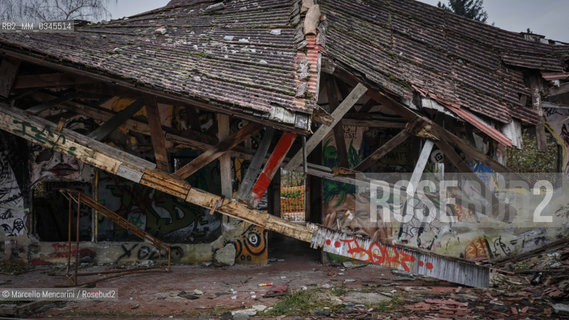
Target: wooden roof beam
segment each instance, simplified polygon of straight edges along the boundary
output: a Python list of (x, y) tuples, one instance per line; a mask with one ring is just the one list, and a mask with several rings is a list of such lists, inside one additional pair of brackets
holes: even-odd
[(82, 84), (92, 83), (96, 81), (83, 77), (78, 77), (74, 75), (65, 73), (48, 73), (46, 74), (42, 74), (20, 75), (15, 79), (14, 89), (46, 88), (63, 87), (73, 86)]
[[(321, 125), (315, 133), (311, 136), (306, 145), (306, 152), (308, 156), (317, 146), (341, 119), (355, 104), (366, 92), (367, 88), (363, 85), (358, 83), (352, 91), (340, 104), (332, 114), (334, 121), (330, 126), (326, 125)], [(303, 152), (301, 149), (291, 160), (286, 166), (285, 169), (290, 171), (295, 169), (302, 163), (303, 157)]]
[(151, 140), (153, 146), (157, 167), (163, 171), (170, 172), (170, 168), (167, 151), (165, 137), (161, 124), (160, 115), (155, 96), (146, 96), (144, 100), (148, 124), (149, 124)]
[(88, 137), (97, 140), (102, 141), (115, 130), (124, 123), (130, 118), (144, 106), (144, 99), (138, 99), (132, 103), (127, 107), (116, 114), (102, 125), (89, 134)]
[(174, 174), (182, 179), (185, 179), (193, 174), (208, 164), (217, 159), (230, 150), (260, 130), (262, 127), (255, 123), (249, 123), (238, 131), (219, 143), (214, 147), (206, 151), (186, 165), (176, 171)]

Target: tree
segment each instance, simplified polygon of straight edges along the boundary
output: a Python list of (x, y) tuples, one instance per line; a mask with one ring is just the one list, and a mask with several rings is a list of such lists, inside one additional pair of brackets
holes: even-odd
[(110, 12), (105, 8), (110, 0), (0, 0), (0, 20), (5, 21), (45, 21), (68, 20), (88, 20), (95, 21), (101, 19), (110, 17)]
[(477, 21), (486, 22), (488, 16), (487, 12), (483, 9), (483, 0), (448, 0), (448, 6), (438, 1), (438, 7), (450, 12), (472, 19)]

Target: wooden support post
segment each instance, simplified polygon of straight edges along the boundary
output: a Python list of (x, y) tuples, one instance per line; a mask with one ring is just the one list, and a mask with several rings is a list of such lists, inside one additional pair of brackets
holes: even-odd
[[(335, 142), (339, 161), (339, 166), (345, 168), (349, 168), (348, 155), (345, 139), (344, 131), (343, 127), (342, 120), (338, 120), (336, 124), (333, 129)], [(339, 90), (336, 83), (335, 78), (331, 77), (327, 82), (328, 104), (329, 104), (330, 112), (336, 110), (339, 104)]]
[(261, 171), (262, 166), (266, 156), (269, 148), (271, 144), (274, 133), (274, 129), (268, 126), (265, 131), (261, 142), (255, 154), (255, 155), (251, 161), (244, 178), (243, 179), (237, 193), (237, 199), (242, 201), (248, 202), (256, 179)]
[(120, 126), (128, 119), (137, 112), (144, 106), (144, 101), (141, 99), (139, 99), (130, 104), (129, 106), (117, 113), (113, 117), (98, 128), (89, 134), (88, 137), (97, 140), (101, 141), (105, 139), (109, 135)]
[(253, 198), (251, 200), (255, 206), (260, 200), (266, 191), (272, 179), (280, 167), (285, 157), (297, 136), (296, 134), (286, 132), (282, 136), (273, 151), (262, 172), (256, 182), (253, 188), (251, 197)]
[(19, 68), (20, 64), (20, 60), (11, 57), (5, 56), (2, 59), (0, 66), (0, 97), (8, 98), (14, 84)]
[(166, 146), (165, 135), (161, 125), (161, 120), (158, 106), (156, 101), (156, 97), (152, 96), (145, 96), (145, 105), (147, 118), (150, 130), (151, 138), (152, 143), (154, 151), (156, 163), (159, 169), (170, 173), (170, 166)]
[[(233, 194), (232, 177), (233, 179), (232, 172), (231, 156), (226, 154), (220, 154), (219, 157), (220, 166), (221, 188), (221, 194), (225, 197), (231, 199)], [(229, 137), (230, 133), (230, 120), (229, 116), (221, 114), (216, 114), (217, 126), (217, 137), (222, 144)], [(236, 145), (251, 136), (249, 135), (244, 136), (244, 138), (234, 145)], [(226, 144), (224, 145), (230, 146), (228, 150), (233, 146)], [(203, 155), (209, 153), (206, 150)], [(250, 128), (257, 128), (256, 126)], [(212, 159), (208, 163), (214, 160)], [(199, 157), (195, 159), (196, 161)], [(204, 157), (203, 159), (208, 159)]]
[(429, 159), (431, 153), (433, 149), (434, 143), (432, 140), (427, 139), (424, 144), (420, 155), (415, 167), (408, 186), (406, 192), (410, 197), (414, 196), (417, 186), (422, 176), (427, 163)]
[[(366, 92), (367, 88), (359, 83), (352, 91), (341, 103), (332, 114), (334, 121), (330, 126), (325, 125), (321, 125), (316, 132), (312, 135), (308, 141), (306, 150), (307, 154), (310, 154), (340, 120), (355, 104)], [(286, 170), (291, 171), (297, 168), (301, 164), (303, 159), (302, 150), (300, 150), (285, 167)]]
[[(224, 155), (230, 150), (260, 130), (262, 127), (255, 123), (249, 123), (238, 131), (219, 143), (214, 147), (206, 151), (196, 158), (175, 172), (178, 177), (185, 179), (208, 164)], [(230, 157), (228, 161), (223, 160), (221, 161), (229, 163), (228, 169), (222, 162), (222, 170), (228, 170), (229, 174), (231, 171), (231, 160)], [(219, 115), (218, 122), (218, 126), (224, 124), (224, 120), (219, 119), (223, 119), (224, 115)], [(223, 175), (222, 180), (223, 182)]]

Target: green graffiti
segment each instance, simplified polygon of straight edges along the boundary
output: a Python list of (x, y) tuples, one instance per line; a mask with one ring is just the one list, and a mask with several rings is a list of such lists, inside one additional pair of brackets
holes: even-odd
[(71, 147), (66, 150), (66, 149), (59, 147), (59, 145), (66, 145), (66, 137), (62, 135), (55, 136), (55, 135), (52, 131), (50, 126), (46, 125), (42, 130), (25, 121), (13, 120), (13, 124), (21, 125), (21, 128), (12, 130), (13, 132), (22, 136), (27, 137), (43, 145), (50, 146), (52, 151), (66, 153), (74, 157), (76, 149), (75, 147)]
[[(356, 190), (354, 185), (350, 184), (327, 180), (324, 180), (323, 187), (323, 194), (325, 206), (329, 206), (329, 201), (337, 195), (339, 195), (339, 198), (333, 206), (336, 207), (340, 206), (343, 202), (347, 194), (354, 194)], [(338, 154), (336, 147), (332, 145), (330, 145), (333, 139), (329, 138), (325, 142), (323, 146), (323, 157), (324, 165), (331, 168), (338, 167), (339, 163)], [(352, 139), (348, 151), (348, 163), (351, 168), (355, 167), (362, 160), (356, 149), (354, 148)]]

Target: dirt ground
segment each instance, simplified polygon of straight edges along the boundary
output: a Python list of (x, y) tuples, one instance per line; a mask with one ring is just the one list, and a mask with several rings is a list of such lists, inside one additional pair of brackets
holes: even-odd
[[(538, 289), (506, 287), (489, 289), (466, 288), (446, 282), (393, 272), (389, 269), (373, 265), (322, 265), (318, 260), (318, 253), (305, 248), (291, 250), (273, 257), (268, 265), (238, 265), (229, 267), (201, 266), (174, 266), (171, 273), (156, 273), (134, 274), (97, 283), (95, 289), (117, 288), (119, 299), (100, 301), (73, 301), (43, 304), (31, 313), (16, 315), (23, 318), (82, 319), (188, 319), (192, 318), (215, 319), (281, 318), (316, 319), (333, 318), (348, 319), (552, 319), (569, 318), (568, 314), (558, 310), (563, 301), (555, 301), (540, 295)], [(0, 274), (0, 288), (51, 288), (68, 283), (65, 277), (52, 274), (60, 270), (53, 266), (36, 266), (27, 272), (16, 275)], [(276, 297), (264, 297), (269, 291), (288, 286), (287, 290)], [(111, 266), (90, 266), (81, 271), (100, 271)], [(272, 283), (272, 286), (258, 286), (262, 283)]]

